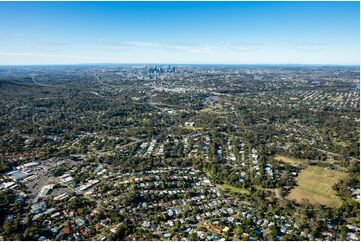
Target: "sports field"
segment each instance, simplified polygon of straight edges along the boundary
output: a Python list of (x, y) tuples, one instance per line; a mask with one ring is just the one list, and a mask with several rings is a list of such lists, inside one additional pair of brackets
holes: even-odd
[(298, 177), (298, 186), (293, 189), (287, 198), (291, 200), (301, 201), (304, 199), (308, 199), (310, 203), (314, 204), (318, 204), (325, 205), (331, 207), (336, 207), (340, 206), (342, 201), (336, 194), (332, 187), (336, 182), (345, 177), (347, 174), (343, 172), (325, 169), (321, 167), (314, 166), (310, 166), (301, 172)]

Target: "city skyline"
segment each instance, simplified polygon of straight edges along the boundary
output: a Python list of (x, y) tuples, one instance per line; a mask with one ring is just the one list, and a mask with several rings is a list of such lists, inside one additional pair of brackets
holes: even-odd
[(110, 63), (119, 64), (127, 63), (132, 64), (144, 63), (181, 64), (312, 64), (359, 65), (359, 27), (359, 2), (101, 2), (0, 2), (0, 22), (3, 27), (0, 31), (0, 65), (92, 64)]

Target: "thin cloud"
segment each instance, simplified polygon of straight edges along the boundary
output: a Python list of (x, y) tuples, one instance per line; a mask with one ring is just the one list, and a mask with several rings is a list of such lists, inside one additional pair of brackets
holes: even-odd
[(58, 54), (39, 53), (23, 52), (0, 52), (0, 56), (17, 57), (49, 57), (68, 58), (73, 58), (92, 59), (107, 59), (107, 57), (91, 56), (82, 56)]
[(320, 51), (324, 49), (328, 46), (328, 43), (322, 42), (302, 41), (304, 42), (297, 41), (295, 41), (290, 43), (291, 48), (292, 48), (298, 51), (307, 52), (313, 52)]
[(66, 42), (59, 42), (45, 41), (43, 42), (36, 42), (33, 44), (33, 48), (40, 51), (45, 52), (56, 52), (63, 51), (67, 49), (68, 49), (71, 44)]
[(103, 41), (105, 40), (97, 42), (98, 47), (103, 50), (116, 51), (121, 51), (130, 50), (136, 48), (155, 48), (159, 49), (177, 51), (181, 51), (195, 53), (214, 53), (211, 51), (217, 47), (195, 43), (169, 43), (153, 42), (131, 41)]
[(5, 36), (3, 35), (7, 36), (16, 37), (22, 37), (26, 35), (24, 33), (14, 32), (0, 32), (0, 35)]
[(263, 43), (257, 42), (238, 42), (234, 43), (230, 43), (227, 47), (228, 48), (235, 51), (244, 52), (252, 52), (257, 51), (263, 47), (264, 45)]

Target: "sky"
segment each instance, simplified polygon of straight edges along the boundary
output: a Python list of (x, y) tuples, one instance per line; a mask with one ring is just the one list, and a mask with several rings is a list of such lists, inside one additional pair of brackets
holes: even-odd
[(153, 63), (176, 64), (334, 64), (351, 65), (360, 63), (360, 2), (0, 2), (0, 65), (71, 64), (102, 63)]

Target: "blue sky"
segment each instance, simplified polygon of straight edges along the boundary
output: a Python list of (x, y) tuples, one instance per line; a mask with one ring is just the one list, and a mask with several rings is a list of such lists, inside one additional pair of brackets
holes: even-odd
[(90, 63), (163, 63), (216, 64), (360, 64), (360, 23), (359, 2), (0, 2), (0, 65), (23, 64), (67, 64)]

